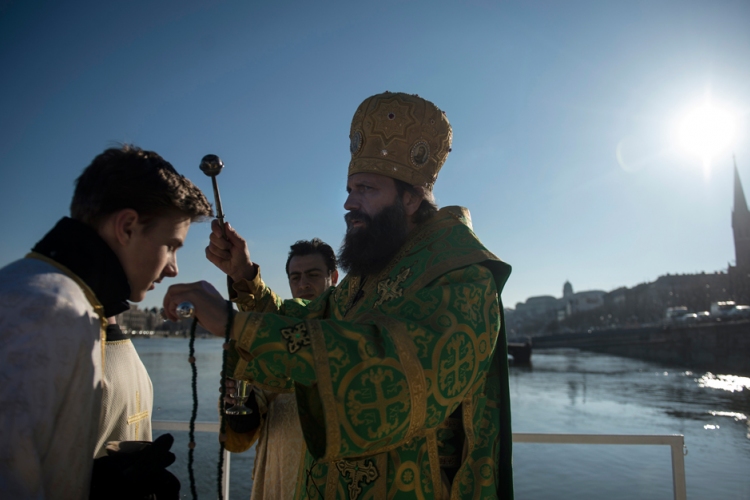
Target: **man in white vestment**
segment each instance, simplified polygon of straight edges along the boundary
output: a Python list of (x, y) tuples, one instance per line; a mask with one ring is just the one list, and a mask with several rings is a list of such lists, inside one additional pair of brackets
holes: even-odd
[[(138, 302), (165, 277), (177, 276), (176, 250), (182, 246), (191, 222), (212, 215), (210, 204), (198, 188), (155, 153), (128, 146), (106, 150), (92, 161), (76, 182), (70, 217), (64, 217), (34, 247), (31, 254), (0, 269), (0, 456), (0, 499), (87, 499), (89, 495), (102, 406), (106, 319), (128, 308), (128, 300)], [(132, 483), (106, 496), (117, 499), (126, 489), (140, 486)]]
[[(257, 440), (251, 500), (285, 500), (293, 497), (298, 481), (298, 473), (306, 447), (299, 420), (295, 393), (272, 393), (255, 388), (255, 397), (260, 418), (244, 417), (230, 417), (229, 422), (227, 448), (234, 452), (245, 451)], [(313, 300), (339, 281), (335, 254), (332, 248), (317, 237), (309, 241), (301, 240), (291, 246), (286, 265), (286, 270), (293, 299)], [(249, 297), (238, 284), (235, 301), (241, 307)], [(243, 418), (251, 418), (256, 426), (242, 426)]]

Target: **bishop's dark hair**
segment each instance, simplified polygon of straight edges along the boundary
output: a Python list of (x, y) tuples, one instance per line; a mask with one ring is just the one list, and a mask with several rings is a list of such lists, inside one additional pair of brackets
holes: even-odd
[(97, 229), (106, 217), (120, 210), (128, 208), (135, 210), (146, 224), (155, 217), (169, 213), (180, 213), (194, 221), (213, 216), (211, 205), (203, 193), (189, 180), (176, 172), (173, 166), (154, 151), (145, 151), (135, 146), (126, 144), (118, 148), (110, 148), (99, 154), (75, 181), (75, 191), (70, 207), (71, 217)]
[[(430, 193), (429, 197), (422, 200), (416, 212), (412, 216), (412, 222), (417, 225), (421, 224), (431, 218), (438, 210), (438, 208), (431, 194)], [(404, 181), (397, 179), (393, 179), (396, 187), (399, 199), (403, 199), (403, 194), (407, 192), (414, 195), (419, 195), (416, 187)]]
[(335, 253), (331, 246), (327, 244), (318, 238), (314, 238), (311, 240), (300, 240), (291, 245), (286, 264), (286, 272), (289, 276), (289, 266), (293, 257), (315, 254), (320, 254), (324, 261), (328, 272), (331, 273), (337, 270), (337, 263)]

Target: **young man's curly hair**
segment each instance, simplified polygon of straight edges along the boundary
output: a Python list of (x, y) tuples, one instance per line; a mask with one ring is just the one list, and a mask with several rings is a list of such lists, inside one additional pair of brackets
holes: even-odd
[(180, 213), (194, 221), (213, 216), (211, 205), (203, 193), (189, 180), (176, 172), (172, 165), (153, 151), (145, 151), (135, 146), (126, 144), (119, 148), (111, 148), (98, 155), (75, 182), (76, 186), (70, 209), (72, 218), (79, 220), (95, 228), (99, 226), (107, 216), (120, 210), (128, 208), (135, 210), (144, 223), (148, 223), (158, 216), (170, 213)]

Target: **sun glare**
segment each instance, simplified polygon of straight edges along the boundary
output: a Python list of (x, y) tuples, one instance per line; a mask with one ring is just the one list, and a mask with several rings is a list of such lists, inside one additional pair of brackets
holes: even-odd
[(736, 132), (736, 117), (731, 111), (715, 106), (709, 99), (704, 104), (688, 112), (681, 121), (679, 129), (679, 141), (681, 146), (685, 151), (702, 159), (705, 168), (708, 169), (712, 159), (727, 149), (733, 142)]

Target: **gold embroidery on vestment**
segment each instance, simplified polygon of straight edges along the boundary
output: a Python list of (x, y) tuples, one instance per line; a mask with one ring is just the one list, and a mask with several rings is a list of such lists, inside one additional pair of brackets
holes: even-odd
[(290, 354), (296, 353), (301, 347), (310, 345), (310, 335), (306, 327), (305, 323), (300, 323), (295, 326), (281, 329), (280, 332), (287, 344), (287, 349)]
[(404, 440), (407, 441), (423, 429), (426, 418), (427, 398), (427, 384), (423, 367), (417, 353), (416, 347), (410, 337), (400, 329), (396, 327), (391, 327), (391, 334), (398, 353), (400, 362), (406, 376), (411, 398), (412, 407), (410, 417), (410, 425)]
[(148, 418), (149, 414), (148, 410), (141, 411), (141, 403), (140, 392), (136, 390), (136, 414), (127, 417), (127, 424), (130, 425), (135, 424), (135, 440), (138, 440), (139, 436), (140, 421)]
[(325, 415), (326, 448), (323, 462), (339, 453), (341, 442), (341, 430), (339, 424), (336, 399), (334, 394), (327, 348), (322, 329), (318, 321), (309, 321), (311, 344), (318, 382), (318, 388)]
[(123, 340), (116, 340), (118, 341), (111, 340), (107, 340), (106, 343), (109, 346), (120, 345), (129, 343), (133, 342), (129, 339), (125, 339)]
[(433, 484), (433, 491), (436, 499), (440, 498), (442, 490), (442, 480), (436, 432), (434, 429), (428, 431), (426, 436), (430, 470)]
[[(363, 391), (357, 390), (347, 391), (347, 412), (353, 425), (361, 425), (370, 423), (366, 413), (375, 410), (378, 414), (380, 423), (375, 431), (368, 428), (368, 434), (371, 439), (385, 437), (402, 423), (397, 419), (390, 418), (389, 406), (399, 403), (403, 406), (402, 412), (409, 412), (410, 400), (405, 398), (404, 394), (408, 391), (408, 383), (404, 380), (396, 380), (397, 376), (392, 369), (373, 368), (361, 377), (362, 383), (369, 382), (371, 386), (371, 390), (374, 395), (374, 401), (368, 402), (362, 402), (357, 397)], [(384, 388), (394, 386), (399, 388), (398, 395), (391, 397), (387, 397)], [(364, 413), (364, 418), (359, 417)], [(391, 382), (386, 384), (387, 379)]]
[(411, 268), (404, 268), (399, 273), (394, 280), (387, 278), (378, 282), (377, 287), (379, 298), (375, 303), (373, 307), (377, 307), (391, 300), (402, 296), (404, 290), (402, 285), (411, 273)]
[[(465, 389), (473, 378), (476, 371), (472, 340), (465, 335), (454, 335), (447, 344), (444, 352), (447, 354), (452, 353), (453, 355), (447, 359), (441, 359), (440, 363), (438, 379), (440, 390), (452, 397), (458, 394), (461, 390)], [(466, 350), (465, 354), (461, 352)]]
[[(386, 498), (387, 492), (387, 487), (385, 474), (379, 474), (379, 475), (373, 488), (373, 499), (381, 499)], [(376, 468), (379, 471), (387, 471), (387, 457), (386, 453), (381, 453), (375, 456)]]
[(473, 397), (468, 397), (463, 400), (462, 404), (463, 416), (462, 414), (467, 446), (467, 451), (470, 456), (474, 450), (474, 446), (475, 438), (473, 421), (474, 407), (474, 401)]
[(327, 472), (326, 481), (325, 500), (336, 500), (339, 483), (340, 476), (337, 469), (330, 464), (329, 463)]
[(371, 460), (363, 460), (351, 462), (346, 460), (342, 460), (334, 462), (341, 475), (348, 484), (349, 495), (351, 500), (356, 500), (362, 491), (360, 484), (364, 481), (365, 484), (369, 484), (379, 477), (378, 469)]

